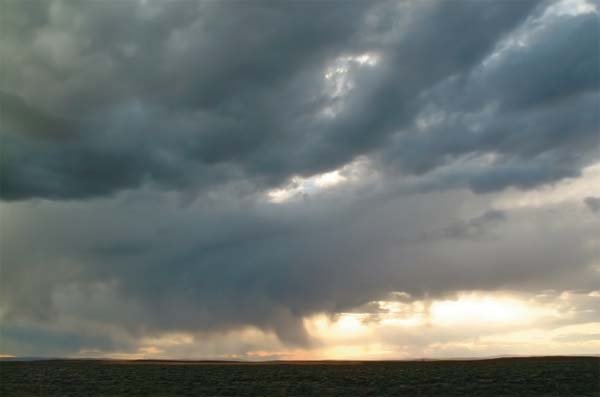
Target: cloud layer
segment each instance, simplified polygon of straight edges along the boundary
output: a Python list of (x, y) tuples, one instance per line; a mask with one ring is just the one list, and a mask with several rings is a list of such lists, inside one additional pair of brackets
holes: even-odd
[[(600, 285), (596, 246), (600, 223), (592, 180), (597, 180), (600, 70), (598, 9), (586, 2), (349, 2), (345, 3), (261, 2), (45, 2), (8, 0), (3, 5), (1, 109), (2, 286), (0, 312), (6, 349), (19, 354), (72, 354), (87, 349), (106, 351), (135, 349), (136, 340), (176, 332), (220, 336), (249, 326), (274, 335), (285, 346), (310, 346), (316, 342), (304, 326), (306, 317), (344, 312), (402, 290), (416, 300), (452, 296), (459, 291), (508, 289), (528, 293), (546, 289), (595, 292)], [(568, 193), (574, 186), (584, 186), (573, 198)], [(528, 193), (540, 197), (521, 204)]]

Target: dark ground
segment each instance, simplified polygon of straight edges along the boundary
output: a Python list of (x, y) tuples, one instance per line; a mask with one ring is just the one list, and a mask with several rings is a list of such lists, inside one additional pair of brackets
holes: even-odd
[(43, 361), (0, 361), (0, 396), (246, 396), (569, 396), (600, 396), (600, 357), (544, 357), (540, 358), (509, 358), (473, 361), (353, 362), (284, 362), (262, 363), (230, 363), (151, 361), (49, 360)]

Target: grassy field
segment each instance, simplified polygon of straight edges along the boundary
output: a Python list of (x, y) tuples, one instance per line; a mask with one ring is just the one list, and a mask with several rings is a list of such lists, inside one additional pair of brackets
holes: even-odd
[(545, 357), (541, 358), (509, 358), (473, 361), (325, 362), (224, 363), (212, 362), (63, 360), (32, 361), (28, 362), (8, 361), (0, 362), (0, 396), (257, 396), (566, 396), (600, 396), (600, 358), (586, 357)]

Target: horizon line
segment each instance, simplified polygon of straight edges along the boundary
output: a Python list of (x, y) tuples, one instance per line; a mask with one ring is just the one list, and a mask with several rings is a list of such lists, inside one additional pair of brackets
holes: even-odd
[(600, 353), (598, 354), (580, 354), (540, 355), (498, 355), (479, 357), (452, 357), (436, 358), (426, 357), (416, 358), (382, 359), (303, 359), (293, 360), (279, 359), (263, 360), (241, 359), (191, 359), (169, 358), (129, 358), (107, 357), (72, 357), (16, 356), (0, 356), (0, 361), (91, 361), (124, 362), (169, 363), (167, 362), (180, 363), (184, 363), (247, 364), (292, 363), (356, 363), (409, 362), (456, 361), (480, 361), (504, 359), (567, 358), (600, 358)]

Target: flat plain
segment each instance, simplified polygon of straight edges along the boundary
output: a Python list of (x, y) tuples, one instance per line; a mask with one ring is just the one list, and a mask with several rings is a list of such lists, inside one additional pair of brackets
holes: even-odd
[(481, 360), (415, 361), (342, 361), (264, 362), (259, 363), (239, 362), (123, 360), (57, 360), (15, 361), (5, 360), (0, 362), (0, 396), (265, 396), (566, 396), (600, 396), (600, 357), (531, 357), (527, 358), (504, 358)]

